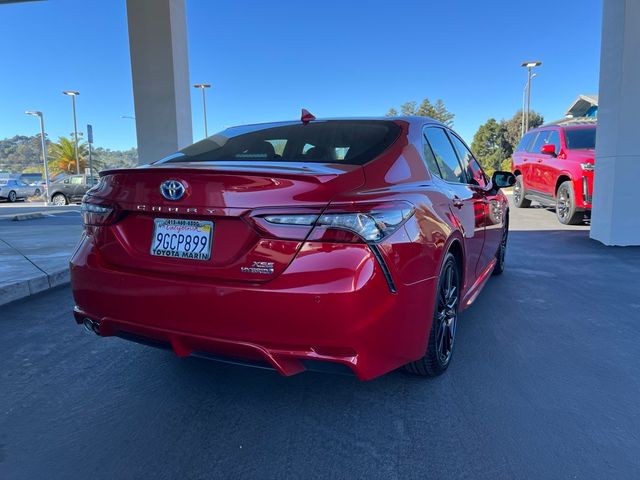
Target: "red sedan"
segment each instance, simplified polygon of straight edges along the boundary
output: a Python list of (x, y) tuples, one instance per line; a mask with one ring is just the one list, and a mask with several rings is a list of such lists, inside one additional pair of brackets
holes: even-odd
[(492, 273), (503, 272), (508, 230), (508, 203), (500, 188), (513, 185), (515, 179), (510, 172), (497, 172), (489, 179), (462, 140), (446, 126), (425, 117), (370, 119), (318, 120), (305, 114), (300, 121), (234, 127), (194, 144), (166, 158), (140, 168), (101, 172), (101, 181), (86, 194), (82, 207), (85, 233), (70, 262), (76, 321), (101, 336), (116, 336), (173, 349), (178, 356), (201, 355), (227, 361), (270, 366), (286, 376), (318, 367), (351, 371), (361, 379), (370, 379), (402, 366), (416, 374), (433, 376), (443, 373), (450, 363), (456, 336), (458, 314), (473, 302)]

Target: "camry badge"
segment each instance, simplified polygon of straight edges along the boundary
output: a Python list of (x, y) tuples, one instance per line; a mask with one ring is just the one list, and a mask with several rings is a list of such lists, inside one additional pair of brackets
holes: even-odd
[(180, 199), (184, 196), (185, 192), (185, 188), (184, 184), (177, 180), (168, 180), (163, 182), (160, 186), (160, 191), (163, 197), (169, 200), (176, 201)]

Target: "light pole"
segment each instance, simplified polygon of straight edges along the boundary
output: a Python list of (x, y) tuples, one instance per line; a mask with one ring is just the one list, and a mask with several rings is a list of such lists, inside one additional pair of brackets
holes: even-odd
[(531, 98), (531, 89), (532, 69), (541, 65), (542, 65), (542, 61), (529, 61), (521, 63), (521, 66), (528, 68), (527, 93), (526, 97), (527, 99), (526, 106), (527, 106), (526, 110), (525, 127), (524, 132), (528, 131), (529, 127), (529, 118)]
[[(521, 115), (521, 139), (524, 135), (525, 131), (525, 118), (526, 98), (527, 88), (529, 84), (529, 81), (527, 81), (524, 86), (523, 89), (523, 97)], [(534, 73), (534, 74), (531, 75), (531, 80), (532, 80), (538, 75)]]
[(125, 115), (121, 115), (120, 118), (123, 119), (127, 119), (136, 120), (134, 116)]
[(45, 205), (49, 205), (49, 190), (50, 192), (49, 181), (48, 164), (45, 133), (43, 115), (41, 111), (28, 111), (24, 112), (28, 115), (35, 116), (39, 117), (40, 122), (41, 134), (41, 144), (44, 167), (45, 185), (46, 191), (44, 196), (45, 200)]
[(72, 100), (73, 117), (74, 125), (74, 150), (78, 176), (80, 173), (80, 166), (78, 152), (78, 141), (77, 124), (76, 111), (75, 100), (76, 96), (81, 93), (78, 91), (72, 91), (68, 90), (62, 92), (64, 95), (71, 96)]
[(208, 137), (207, 120), (206, 100), (205, 95), (205, 89), (209, 88), (212, 86), (209, 84), (194, 84), (194, 88), (198, 88), (201, 90), (202, 94), (203, 109), (204, 123), (205, 138)]

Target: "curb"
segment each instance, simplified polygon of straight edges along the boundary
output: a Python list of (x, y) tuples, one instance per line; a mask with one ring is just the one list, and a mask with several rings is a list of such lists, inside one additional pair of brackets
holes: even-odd
[(69, 267), (64, 268), (56, 270), (48, 274), (42, 274), (31, 278), (27, 280), (23, 280), (0, 286), (0, 306), (56, 287), (62, 285), (68, 284), (70, 281)]
[(20, 221), (34, 219), (40, 218), (44, 218), (46, 215), (40, 212), (32, 212), (34, 213), (20, 214), (15, 215), (10, 219), (13, 221)]
[(17, 221), (26, 220), (32, 219), (43, 218), (58, 214), (62, 214), (71, 212), (74, 213), (80, 213), (80, 210), (76, 209), (66, 209), (62, 210), (48, 210), (25, 213), (17, 213), (2, 215), (0, 215), (0, 219), (9, 219), (13, 221)]

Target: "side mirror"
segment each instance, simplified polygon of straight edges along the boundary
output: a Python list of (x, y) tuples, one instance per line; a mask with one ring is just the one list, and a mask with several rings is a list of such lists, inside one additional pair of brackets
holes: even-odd
[(506, 188), (514, 186), (516, 182), (516, 178), (512, 173), (503, 171), (495, 171), (492, 176), (491, 180), (491, 184), (492, 184), (494, 188)]
[(542, 146), (541, 151), (542, 154), (550, 155), (555, 157), (556, 156), (555, 145), (553, 144), (546, 144)]

